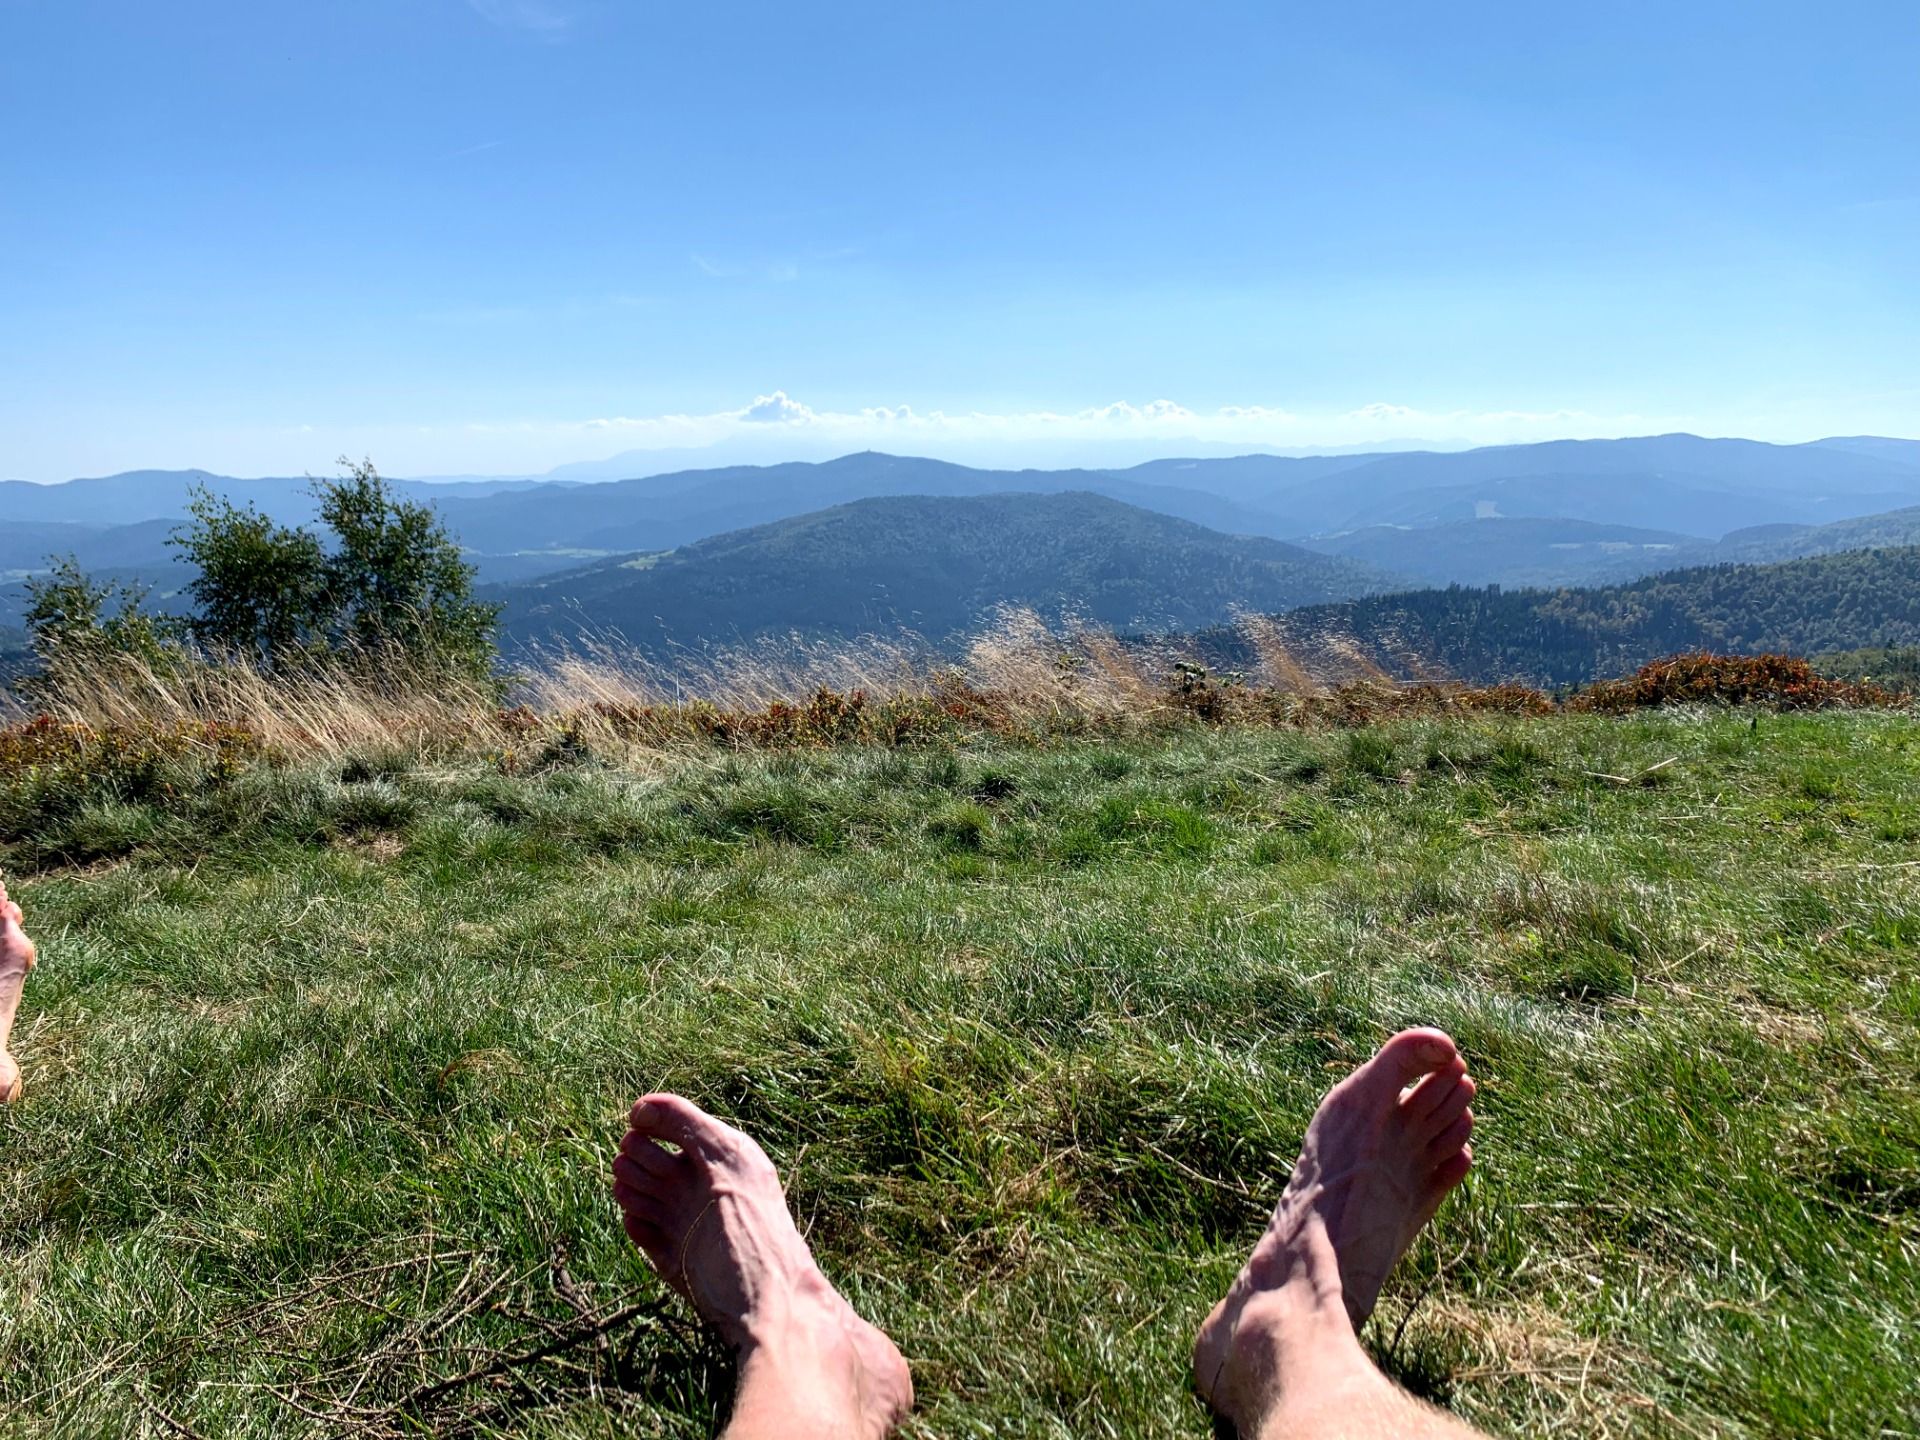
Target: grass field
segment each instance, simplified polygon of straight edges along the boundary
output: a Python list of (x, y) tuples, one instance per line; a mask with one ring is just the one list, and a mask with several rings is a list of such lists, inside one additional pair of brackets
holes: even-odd
[(1420, 1021), (1450, 1028), (1481, 1079), (1476, 1170), (1390, 1285), (1366, 1339), (1403, 1381), (1498, 1435), (1917, 1435), (1920, 1418), (1920, 726), (1902, 713), (1683, 712), (1409, 721), (1353, 731), (1186, 730), (1125, 742), (691, 754), (638, 771), (562, 753), (540, 774), (374, 754), (310, 767), (245, 766), (83, 797), (0, 775), (0, 857), (43, 950), (16, 1036), (28, 1097), (0, 1118), (0, 1433), (11, 1435), (702, 1435), (713, 1429), (726, 1366), (621, 1239), (605, 1178), (626, 1105), (644, 1088), (677, 1088), (755, 1132), (775, 1157), (826, 1270), (913, 1362), (922, 1435), (1207, 1435), (1185, 1373), (1191, 1333), (1258, 1233), (1319, 1093), (1393, 1027)]

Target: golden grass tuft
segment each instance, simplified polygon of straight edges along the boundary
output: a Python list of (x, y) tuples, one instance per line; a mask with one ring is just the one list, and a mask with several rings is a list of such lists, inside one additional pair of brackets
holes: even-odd
[(103, 658), (62, 673), (46, 697), (33, 705), (0, 691), (0, 719), (20, 722), (41, 714), (61, 725), (98, 733), (169, 733), (209, 725), (248, 733), (261, 747), (277, 753), (334, 756), (376, 745), (400, 745), (428, 752), (462, 748), (492, 733), (499, 706), (489, 686), (438, 676), (432, 680), (391, 670), (315, 669), (289, 674), (268, 674), (254, 668), (193, 660), (163, 668), (133, 656)]

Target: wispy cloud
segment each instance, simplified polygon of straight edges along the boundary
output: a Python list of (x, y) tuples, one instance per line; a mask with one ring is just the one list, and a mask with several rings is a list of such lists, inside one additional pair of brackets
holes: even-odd
[(500, 147), (506, 143), (504, 140), (496, 139), (471, 145), (451, 151), (440, 157), (441, 161), (449, 161), (489, 151)]
[(546, 0), (465, 0), (469, 7), (486, 21), (501, 28), (520, 31), (548, 39), (559, 39), (571, 26), (573, 17), (557, 5)]
[(750, 261), (745, 262), (720, 259), (706, 253), (692, 252), (689, 258), (696, 270), (710, 279), (765, 281), (787, 283), (796, 280), (801, 273), (797, 262), (785, 259)]

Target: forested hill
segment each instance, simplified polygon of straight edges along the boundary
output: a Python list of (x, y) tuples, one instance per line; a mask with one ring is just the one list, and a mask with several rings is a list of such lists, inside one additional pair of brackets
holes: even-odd
[(1750, 531), (1737, 531), (1722, 538), (1714, 558), (1737, 562), (1758, 563), (1852, 550), (1920, 545), (1920, 505), (1810, 527), (1798, 526), (1772, 526)]
[[(1837, 553), (1766, 565), (1734, 564), (1666, 572), (1615, 586), (1554, 590), (1451, 587), (1381, 595), (1296, 610), (1284, 620), (1305, 649), (1319, 638), (1351, 638), (1392, 674), (1439, 674), (1474, 682), (1517, 680), (1554, 687), (1619, 674), (1657, 657), (1696, 648), (1738, 653), (1785, 651), (1799, 654), (1920, 644), (1920, 546)], [(1238, 635), (1216, 631), (1203, 638), (1203, 651), (1213, 661), (1235, 669), (1254, 660)]]
[(1225, 622), (1238, 607), (1269, 610), (1352, 597), (1393, 582), (1366, 565), (1269, 539), (1231, 536), (1089, 493), (895, 497), (865, 500), (704, 540), (664, 554), (605, 563), (496, 590), (509, 636), (526, 642), (612, 632), (645, 649), (730, 643), (773, 635), (847, 636), (906, 627), (936, 642), (979, 628), (1000, 605), (1029, 606), (1052, 621), (1074, 614), (1116, 629), (1189, 629)]

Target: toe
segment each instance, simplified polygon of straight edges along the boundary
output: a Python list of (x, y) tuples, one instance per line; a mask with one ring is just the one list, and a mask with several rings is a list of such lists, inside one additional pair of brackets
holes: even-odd
[(1471, 1135), (1473, 1127), (1473, 1117), (1470, 1109), (1463, 1109), (1460, 1115), (1429, 1143), (1428, 1155), (1437, 1161), (1458, 1152), (1465, 1146)]
[(652, 1093), (635, 1103), (629, 1117), (632, 1130), (643, 1136), (676, 1145), (700, 1158), (706, 1159), (723, 1150), (727, 1126), (684, 1097), (668, 1093)]
[(1399, 1032), (1384, 1043), (1376, 1055), (1355, 1073), (1371, 1084), (1390, 1085), (1395, 1095), (1418, 1079), (1448, 1065), (1459, 1054), (1452, 1039), (1443, 1032), (1433, 1028), (1415, 1028)]
[(1412, 1133), (1416, 1140), (1424, 1143), (1445, 1132), (1466, 1112), (1478, 1089), (1470, 1078), (1463, 1077), (1447, 1087), (1434, 1102), (1431, 1109), (1412, 1126)]
[(624, 1223), (657, 1232), (663, 1237), (681, 1233), (675, 1222), (675, 1217), (669, 1214), (667, 1204), (657, 1197), (647, 1195), (616, 1184), (614, 1196)]
[(622, 1219), (623, 1228), (629, 1239), (644, 1252), (657, 1271), (666, 1274), (674, 1256), (673, 1244), (665, 1231), (643, 1217), (630, 1212), (623, 1212)]
[(1458, 1184), (1467, 1174), (1471, 1168), (1473, 1156), (1471, 1145), (1463, 1145), (1459, 1150), (1448, 1156), (1438, 1164), (1434, 1170), (1431, 1183), (1443, 1192)]
[(620, 1154), (629, 1160), (644, 1174), (660, 1182), (670, 1182), (679, 1178), (686, 1172), (687, 1162), (679, 1155), (669, 1153), (657, 1141), (630, 1130), (623, 1138), (619, 1147)]
[(1403, 1094), (1400, 1101), (1403, 1113), (1408, 1119), (1416, 1122), (1431, 1114), (1453, 1088), (1466, 1074), (1465, 1061), (1457, 1055), (1451, 1061), (1425, 1076)]
[(663, 1176), (652, 1171), (644, 1164), (623, 1151), (615, 1156), (612, 1169), (617, 1191), (622, 1188), (635, 1195), (664, 1200), (680, 1190), (671, 1174)]

